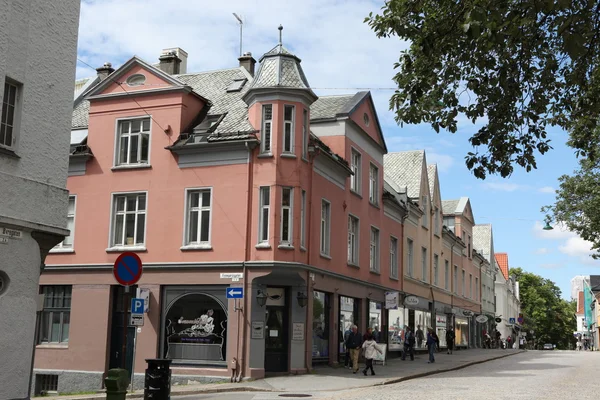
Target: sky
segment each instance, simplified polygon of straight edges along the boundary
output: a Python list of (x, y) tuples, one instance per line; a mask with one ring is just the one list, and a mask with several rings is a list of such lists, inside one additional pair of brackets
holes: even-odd
[(241, 15), (243, 22), (243, 52), (250, 51), (256, 59), (277, 44), (280, 24), (284, 27), (282, 34), (284, 46), (301, 58), (304, 71), (311, 86), (318, 95), (345, 94), (363, 90), (372, 92), (389, 152), (425, 149), (428, 163), (437, 163), (439, 169), (442, 199), (449, 200), (465, 196), (470, 198), (476, 224), (492, 223), (495, 251), (508, 253), (510, 267), (519, 267), (552, 280), (559, 286), (565, 298), (570, 298), (570, 279), (575, 276), (600, 273), (600, 262), (589, 257), (590, 245), (575, 234), (557, 225), (553, 231), (544, 231), (541, 207), (553, 203), (559, 176), (572, 173), (578, 167), (573, 150), (566, 146), (567, 134), (559, 130), (550, 131), (553, 151), (537, 158), (538, 169), (528, 173), (517, 168), (510, 178), (489, 177), (484, 181), (475, 178), (464, 164), (464, 157), (472, 148), (467, 140), (479, 127), (462, 119), (457, 133), (441, 132), (437, 134), (427, 125), (397, 125), (389, 108), (389, 99), (393, 92), (394, 63), (407, 44), (396, 38), (378, 39), (363, 20), (370, 12), (378, 13), (384, 1), (354, 0), (305, 0), (298, 2), (263, 0), (168, 0), (82, 0), (79, 33), (77, 78), (93, 76), (96, 72), (86, 64), (97, 67), (109, 61), (117, 68), (134, 55), (155, 64), (163, 48), (180, 47), (188, 53), (188, 72), (207, 71), (238, 66), (240, 25), (231, 13)]

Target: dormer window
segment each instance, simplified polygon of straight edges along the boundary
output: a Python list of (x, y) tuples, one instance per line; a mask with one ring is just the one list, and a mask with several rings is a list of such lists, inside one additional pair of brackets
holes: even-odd
[(209, 115), (198, 125), (193, 129), (193, 134), (203, 134), (207, 133), (212, 132), (221, 121), (224, 117), (224, 115)]
[(150, 119), (146, 117), (119, 121), (118, 126), (117, 157), (116, 166), (130, 166), (143, 164), (145, 165), (149, 163)]
[(236, 92), (241, 91), (247, 81), (247, 79), (243, 78), (245, 79), (236, 79), (231, 82), (226, 89), (227, 92)]
[(140, 86), (144, 84), (146, 80), (146, 79), (145, 75), (141, 74), (134, 74), (130, 76), (129, 76), (126, 81), (127, 85), (131, 87)]

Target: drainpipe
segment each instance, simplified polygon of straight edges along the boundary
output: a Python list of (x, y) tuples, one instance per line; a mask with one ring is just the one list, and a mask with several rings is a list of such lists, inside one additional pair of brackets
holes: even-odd
[[(451, 270), (450, 273), (452, 278), (451, 279), (451, 286), (450, 288), (452, 293), (451, 298), (451, 307), (453, 311), (454, 303), (455, 287), (456, 283), (454, 279), (454, 275), (453, 250), (456, 244), (456, 242), (454, 242), (451, 246), (451, 255), (450, 266)], [(455, 330), (455, 316), (453, 312), (452, 315), (452, 329)]]

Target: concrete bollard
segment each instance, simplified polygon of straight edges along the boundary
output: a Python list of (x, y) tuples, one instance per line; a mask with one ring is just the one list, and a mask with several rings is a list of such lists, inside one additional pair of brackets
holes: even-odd
[(127, 370), (123, 369), (110, 369), (107, 374), (105, 379), (106, 395), (106, 400), (126, 400), (127, 389), (129, 385), (129, 374)]

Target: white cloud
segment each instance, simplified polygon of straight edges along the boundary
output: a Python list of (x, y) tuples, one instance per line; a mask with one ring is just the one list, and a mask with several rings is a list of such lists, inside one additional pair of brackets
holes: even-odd
[(454, 160), (451, 156), (434, 152), (427, 152), (426, 155), (428, 164), (437, 164), (438, 170), (443, 173), (444, 172), (448, 172), (454, 164)]
[(537, 190), (541, 193), (548, 193), (552, 194), (555, 193), (555, 189), (552, 187), (549, 186), (545, 186), (540, 188)]
[(560, 241), (563, 243), (557, 246), (557, 248), (560, 253), (575, 258), (577, 262), (585, 264), (593, 264), (597, 265), (600, 263), (589, 256), (593, 253), (592, 248), (592, 243), (583, 239), (573, 232), (569, 230), (562, 224), (555, 224), (552, 230), (543, 230), (544, 225), (540, 222), (536, 221), (533, 228), (534, 235), (541, 239)]
[(551, 250), (547, 248), (537, 248), (534, 253), (540, 255), (547, 254), (551, 253)]
[(483, 185), (488, 188), (493, 190), (511, 192), (524, 188), (522, 185), (506, 182), (485, 182)]

